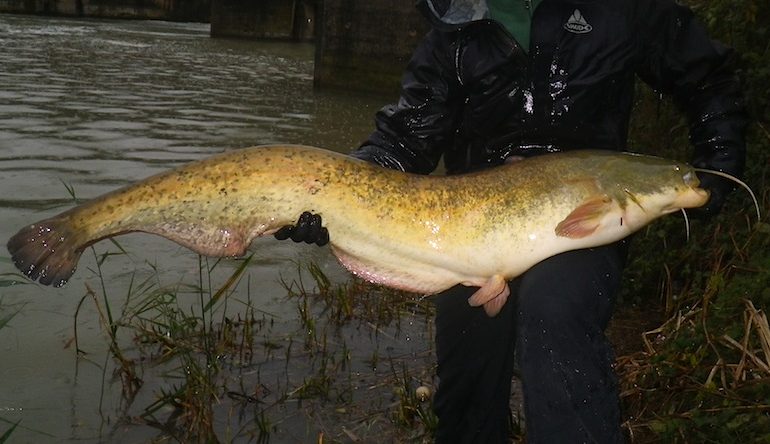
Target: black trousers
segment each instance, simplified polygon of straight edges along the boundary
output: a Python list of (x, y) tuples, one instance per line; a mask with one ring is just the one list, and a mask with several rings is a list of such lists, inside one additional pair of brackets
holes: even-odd
[(627, 253), (627, 240), (607, 246), (564, 253), (543, 261), (510, 283), (512, 296), (497, 317), (489, 318), (481, 307), (470, 307), (467, 300), (476, 288), (457, 286), (437, 296), (436, 343), (439, 385), (433, 404), (439, 421), (436, 443), (509, 443), (510, 417), (509, 401), (515, 351), (524, 391), (524, 410), (528, 443), (611, 443), (622, 442), (617, 381), (612, 368), (614, 356), (604, 331), (611, 317)]

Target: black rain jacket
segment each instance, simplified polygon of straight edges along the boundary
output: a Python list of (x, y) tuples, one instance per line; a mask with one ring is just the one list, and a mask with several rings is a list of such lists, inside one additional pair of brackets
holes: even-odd
[(692, 164), (741, 176), (744, 165), (746, 117), (737, 78), (731, 65), (731, 50), (711, 40), (690, 10), (669, 0), (543, 0), (533, 12), (530, 49), (525, 52), (500, 23), (488, 18), (485, 0), (420, 0), (417, 5), (433, 26), (416, 50), (402, 79), (402, 92), (397, 104), (385, 107), (376, 114), (376, 131), (351, 155), (388, 167), (426, 175), (436, 168), (443, 154), (447, 174), (461, 173), (501, 164), (509, 156), (527, 156), (553, 151), (589, 148), (625, 150), (636, 75), (659, 92), (671, 95), (678, 106), (687, 114), (694, 151)]

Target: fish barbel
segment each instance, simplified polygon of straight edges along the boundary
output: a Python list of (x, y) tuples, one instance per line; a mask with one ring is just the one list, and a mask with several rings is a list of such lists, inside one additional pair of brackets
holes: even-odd
[(31, 279), (46, 285), (63, 286), (72, 275), (84, 248), (102, 239), (134, 231), (158, 234), (205, 256), (235, 257), (244, 255), (254, 238), (275, 233), (281, 226), (293, 224), (304, 210), (319, 214), (330, 234), (331, 250), (348, 270), (368, 281), (418, 293), (434, 294), (457, 284), (481, 287), (470, 299), (471, 305), (484, 305), (489, 315), (498, 312), (510, 292), (505, 281), (519, 275), (543, 259), (565, 251), (597, 246), (620, 240), (664, 214), (705, 204), (708, 198), (691, 166), (657, 157), (606, 151), (575, 151), (538, 156), (476, 173), (452, 176), (423, 176), (387, 169), (339, 153), (312, 147), (275, 145), (234, 150), (175, 168), (96, 198), (53, 217), (22, 228), (7, 244), (15, 265)]

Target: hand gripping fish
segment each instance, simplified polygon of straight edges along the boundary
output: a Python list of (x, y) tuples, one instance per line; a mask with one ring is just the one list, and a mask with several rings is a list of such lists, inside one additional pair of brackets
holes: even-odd
[(565, 251), (603, 245), (622, 239), (664, 214), (702, 205), (709, 199), (691, 166), (659, 158), (626, 153), (595, 151), (576, 151), (539, 156), (476, 173), (453, 176), (422, 176), (386, 169), (334, 152), (306, 146), (264, 146), (231, 151), (182, 166), (104, 195), (48, 219), (24, 227), (6, 244), (16, 266), (28, 277), (46, 285), (63, 286), (72, 275), (85, 248), (101, 239), (136, 231), (158, 234), (205, 256), (232, 257), (244, 255), (252, 240), (292, 223), (306, 210), (321, 215), (330, 235), (332, 251), (347, 270), (371, 282), (424, 294), (434, 294), (457, 284), (480, 287), (468, 301), (475, 306), (483, 305), (490, 316), (498, 313), (510, 293), (506, 282), (544, 259)]

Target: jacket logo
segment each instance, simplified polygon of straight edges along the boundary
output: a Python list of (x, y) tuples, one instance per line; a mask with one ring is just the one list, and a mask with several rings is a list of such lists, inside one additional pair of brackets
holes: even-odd
[(592, 26), (588, 23), (586, 21), (579, 10), (575, 8), (575, 10), (568, 20), (564, 25), (564, 29), (570, 32), (578, 34), (582, 34), (590, 32), (592, 30)]

